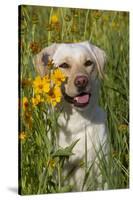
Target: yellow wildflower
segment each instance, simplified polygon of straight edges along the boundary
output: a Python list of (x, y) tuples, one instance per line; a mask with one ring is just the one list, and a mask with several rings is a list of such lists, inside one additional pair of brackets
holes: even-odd
[(32, 102), (33, 106), (34, 106), (38, 105), (41, 101), (41, 99), (40, 95), (38, 95), (32, 98)]
[(57, 106), (55, 105), (61, 101), (61, 95), (62, 97), (60, 87), (56, 86), (52, 88), (51, 88), (50, 92), (48, 93), (47, 100), (49, 104), (50, 102), (53, 106)]
[(53, 24), (57, 24), (58, 22), (58, 16), (56, 15), (52, 15), (51, 20), (52, 25)]
[(40, 76), (37, 76), (33, 82), (33, 86), (35, 91), (35, 93), (42, 93), (43, 85), (43, 84), (42, 80)]
[(19, 139), (21, 140), (25, 140), (27, 136), (27, 135), (24, 131), (19, 134)]
[(42, 78), (39, 76), (37, 76), (33, 82), (33, 84), (34, 90), (36, 94), (40, 94), (49, 92), (50, 88), (50, 80), (46, 77)]
[(44, 93), (48, 93), (50, 90), (50, 80), (48, 76), (44, 76), (43, 79), (43, 91)]
[(23, 106), (24, 112), (28, 107), (29, 105), (27, 97), (23, 97), (22, 104), (22, 108)]
[(51, 76), (51, 78), (56, 85), (58, 86), (62, 85), (60, 84), (65, 81), (66, 77), (64, 73), (59, 69), (56, 69)]

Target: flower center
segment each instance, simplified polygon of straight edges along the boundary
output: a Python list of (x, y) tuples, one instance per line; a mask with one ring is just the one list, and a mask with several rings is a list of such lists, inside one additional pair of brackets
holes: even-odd
[(52, 89), (51, 89), (49, 93), (49, 95), (52, 99), (55, 98), (55, 95)]
[(26, 107), (28, 107), (28, 102), (25, 102), (24, 105)]
[(41, 83), (39, 86), (39, 89), (42, 89), (43, 87), (43, 85)]

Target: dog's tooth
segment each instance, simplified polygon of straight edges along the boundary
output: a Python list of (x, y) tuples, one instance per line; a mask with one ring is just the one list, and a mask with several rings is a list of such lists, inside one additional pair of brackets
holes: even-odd
[(78, 97), (74, 97), (74, 100), (77, 101), (78, 101)]

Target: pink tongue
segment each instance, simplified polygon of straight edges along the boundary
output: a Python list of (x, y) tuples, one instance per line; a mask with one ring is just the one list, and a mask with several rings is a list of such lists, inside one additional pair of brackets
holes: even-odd
[(89, 96), (90, 95), (86, 94), (82, 96), (78, 96), (73, 99), (75, 100), (79, 103), (87, 103), (89, 100)]

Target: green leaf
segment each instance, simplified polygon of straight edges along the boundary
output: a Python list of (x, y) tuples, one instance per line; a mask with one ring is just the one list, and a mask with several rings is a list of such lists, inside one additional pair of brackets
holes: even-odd
[(72, 153), (72, 151), (74, 147), (77, 143), (79, 140), (80, 139), (77, 140), (74, 142), (69, 146), (65, 148), (58, 149), (53, 155), (53, 157), (67, 157), (75, 154)]

